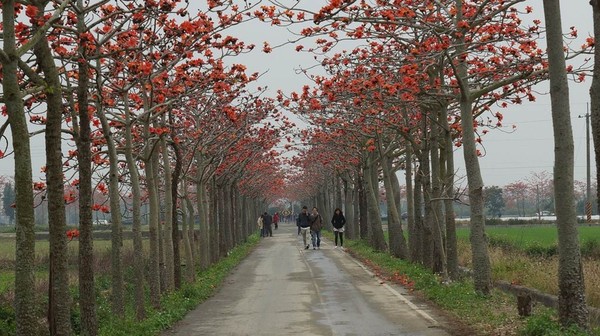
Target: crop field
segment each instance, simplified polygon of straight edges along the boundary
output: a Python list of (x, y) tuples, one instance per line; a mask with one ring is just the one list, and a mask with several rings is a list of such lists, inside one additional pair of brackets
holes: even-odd
[[(15, 242), (14, 238), (1, 237), (0, 240), (0, 299), (3, 294), (11, 291), (14, 287), (14, 278)], [(48, 273), (47, 266), (49, 254), (49, 244), (47, 240), (36, 241), (35, 249), (36, 279), (39, 287), (48, 286), (44, 282), (48, 277)], [(111, 240), (94, 240), (95, 263), (103, 269), (109, 269)], [(79, 243), (76, 239), (68, 243), (68, 262), (71, 268), (72, 276), (74, 283), (77, 279), (76, 270)], [(133, 252), (133, 240), (123, 240), (123, 250), (124, 258), (130, 257)], [(148, 240), (143, 240), (144, 250), (148, 251)]]
[[(5, 260), (15, 260), (15, 251), (16, 247), (14, 238), (0, 238), (0, 261)], [(35, 247), (36, 258), (43, 258), (49, 255), (49, 242), (41, 240), (36, 242)], [(96, 253), (101, 253), (110, 251), (111, 245), (111, 240), (94, 240), (94, 249)], [(79, 242), (77, 240), (68, 242), (69, 256), (76, 256), (78, 253), (78, 246)], [(125, 250), (133, 248), (133, 241), (123, 239), (123, 249)], [(146, 249), (148, 241), (144, 239), (143, 243)]]
[[(533, 245), (544, 247), (557, 246), (557, 228), (553, 225), (547, 226), (502, 226), (486, 227), (486, 232), (491, 240), (499, 240), (509, 242), (517, 248), (525, 249)], [(600, 226), (579, 226), (579, 237), (582, 244), (593, 241), (600, 241)], [(469, 240), (469, 229), (465, 228), (460, 228), (456, 230), (459, 239)]]
[[(557, 228), (553, 225), (542, 226), (486, 227), (486, 232), (489, 238), (489, 254), (492, 267), (492, 275), (494, 280), (502, 280), (537, 289), (545, 293), (558, 295), (558, 287), (557, 283), (558, 269)], [(585, 280), (586, 299), (589, 305), (600, 308), (600, 267), (598, 263), (600, 256), (600, 226), (579, 226), (579, 233), (582, 254)], [(456, 231), (459, 239), (458, 247), (460, 264), (467, 267), (472, 267), (469, 239), (469, 229), (461, 228)]]

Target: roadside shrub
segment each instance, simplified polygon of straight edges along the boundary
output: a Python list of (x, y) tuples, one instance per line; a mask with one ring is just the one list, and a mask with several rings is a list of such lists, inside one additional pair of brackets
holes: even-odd
[(14, 335), (16, 331), (15, 316), (15, 312), (13, 307), (9, 305), (3, 304), (0, 307), (0, 335)]
[(529, 243), (525, 249), (525, 252), (528, 256), (536, 258), (549, 258), (558, 254), (558, 249), (557, 245), (544, 246), (537, 242)]
[(497, 247), (507, 251), (512, 251), (516, 249), (517, 248), (514, 243), (502, 237), (494, 236), (490, 236), (489, 235), (488, 240), (489, 245), (493, 247)]
[(504, 221), (500, 218), (493, 217), (495, 218), (486, 218), (485, 220), (485, 224), (488, 225), (492, 226), (501, 225), (507, 225), (508, 223), (508, 221)]
[(524, 328), (520, 330), (519, 335), (522, 336), (586, 336), (590, 334), (575, 326), (572, 326), (566, 329), (561, 327), (553, 313), (549, 310), (546, 310), (527, 319), (527, 322)]
[(597, 239), (587, 239), (582, 242), (581, 247), (581, 252), (583, 256), (588, 257), (596, 258), (600, 258), (600, 241)]

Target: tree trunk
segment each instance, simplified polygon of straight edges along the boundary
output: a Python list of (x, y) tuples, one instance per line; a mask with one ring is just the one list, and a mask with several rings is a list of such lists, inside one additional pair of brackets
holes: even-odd
[(112, 277), (111, 281), (112, 291), (111, 296), (113, 314), (119, 317), (124, 317), (124, 282), (122, 266), (122, 246), (123, 242), (122, 231), (122, 225), (119, 186), (118, 156), (112, 136), (109, 124), (102, 107), (99, 107), (97, 112), (101, 123), (108, 151), (109, 161), (109, 198), (111, 214), (111, 273)]
[(412, 145), (408, 144), (406, 148), (405, 157), (405, 181), (406, 187), (407, 209), (407, 219), (408, 241), (408, 252), (409, 260), (414, 263), (420, 262), (419, 251), (420, 242), (418, 238), (418, 233), (415, 224), (415, 206), (414, 199), (413, 176), (413, 162)]
[(354, 239), (361, 239), (361, 229), (360, 225), (362, 219), (360, 213), (361, 207), (359, 189), (358, 184), (359, 178), (359, 174), (357, 171), (356, 176), (356, 183), (352, 191), (353, 213), (354, 220), (353, 225)]
[(473, 122), (471, 103), (465, 96), (461, 100), (461, 125), (463, 129), (463, 143), (464, 147), (463, 151), (469, 188), (469, 198), (471, 209), (470, 219), (471, 223), (471, 230), (470, 237), (473, 265), (474, 283), (476, 291), (487, 296), (491, 289), (491, 269), (487, 245), (488, 244), (485, 232), (484, 204), (483, 195), (483, 181), (481, 175), (475, 144)]
[[(326, 196), (326, 188), (327, 190), (326, 183), (327, 185), (326, 181), (317, 194), (316, 199), (315, 206), (316, 206), (318, 210), (320, 215), (323, 217), (325, 216), (326, 200), (325, 202)], [(326, 223), (323, 224), (326, 226)], [(310, 208), (309, 211), (310, 213)]]
[(195, 234), (196, 234), (194, 226), (195, 216), (194, 206), (187, 193), (187, 189), (186, 187), (184, 195), (188, 213), (188, 229), (187, 234), (189, 245), (190, 243), (192, 262), (193, 262), (192, 271), (194, 275), (194, 282), (195, 280), (195, 276), (196, 268), (199, 264), (199, 260), (198, 253), (195, 240)]
[[(596, 174), (596, 181), (600, 181), (600, 48), (596, 45), (594, 48), (594, 68), (590, 91), (591, 123), (592, 134), (594, 147)], [(600, 0), (589, 0), (592, 7), (594, 31), (594, 37), (600, 37)], [(596, 200), (600, 200), (600, 188), (596, 188), (596, 192), (597, 196)], [(597, 202), (598, 209), (598, 213), (600, 213), (600, 202)]]
[[(245, 222), (244, 217), (244, 213), (240, 210), (243, 206), (244, 202), (244, 198), (239, 191), (237, 187), (233, 186), (232, 189), (232, 210), (234, 221), (232, 223), (235, 235), (234, 246), (236, 246), (244, 242), (246, 237), (244, 234), (244, 224)], [(234, 185), (238, 185), (235, 182)]]
[[(173, 198), (174, 193), (173, 192), (171, 162), (167, 145), (166, 140), (162, 137), (161, 144), (162, 155), (164, 186), (164, 201), (162, 206), (164, 210), (164, 222), (162, 239), (163, 245), (165, 278), (164, 279), (165, 287), (166, 291), (172, 291), (174, 287), (174, 252), (173, 221), (174, 215), (173, 208), (177, 198)], [(176, 194), (176, 189), (177, 185), (175, 185), (175, 196)], [(177, 240), (178, 238), (178, 231), (177, 233)]]
[[(399, 216), (399, 220), (400, 222), (402, 228), (403, 226), (403, 222), (401, 216), (403, 212), (402, 201), (401, 189), (400, 184), (398, 177), (398, 173), (397, 169), (398, 168), (393, 166), (392, 162), (390, 162), (390, 166), (393, 167), (392, 174), (390, 175), (390, 179), (391, 179), (394, 198), (396, 202), (397, 206), (396, 205), (396, 210), (400, 217)], [(407, 246), (406, 243), (406, 238), (404, 244)], [(408, 252), (408, 248), (406, 251)]]
[(132, 226), (134, 257), (133, 263), (134, 273), (134, 298), (136, 314), (136, 318), (139, 322), (144, 319), (146, 314), (145, 309), (144, 278), (144, 268), (145, 263), (143, 249), (141, 226), (141, 198), (140, 181), (138, 168), (133, 153), (133, 143), (131, 122), (131, 117), (127, 97), (123, 97), (125, 116), (125, 155), (131, 183), (132, 191), (132, 210), (133, 222)]
[[(319, 212), (323, 218), (331, 218), (333, 212), (332, 205), (332, 198), (334, 194), (334, 180), (331, 178), (326, 178), (325, 188), (323, 190), (323, 206), (319, 210)], [(323, 224), (326, 229), (330, 230), (333, 228), (329, 220), (325, 220)]]
[[(484, 201), (483, 200), (483, 181), (481, 175), (475, 139), (472, 108), (472, 100), (469, 89), (467, 65), (465, 58), (461, 57), (466, 51), (464, 37), (462, 33), (456, 42), (456, 52), (458, 60), (457, 71), (458, 80), (462, 82), (460, 101), (460, 110), (463, 141), (463, 152), (469, 189), (469, 199), (471, 207), (471, 217), (470, 215), (471, 229), (470, 238), (472, 254), (474, 281), (474, 286), (476, 291), (484, 295), (489, 295), (491, 288), (491, 269), (487, 245), (487, 238), (485, 232)], [(462, 22), (463, 0), (456, 0), (457, 14), (457, 22)]]
[(345, 229), (345, 234), (347, 238), (352, 239), (356, 239), (356, 226), (355, 222), (356, 222), (355, 212), (354, 192), (354, 188), (351, 187), (351, 183), (348, 178), (343, 180), (344, 196), (344, 211), (346, 220)]
[(418, 174), (420, 175), (422, 183), (423, 208), (422, 235), (421, 245), (422, 261), (425, 266), (435, 271), (434, 262), (434, 238), (433, 229), (435, 218), (434, 219), (431, 200), (432, 196), (430, 162), (431, 140), (431, 129), (434, 125), (429, 125), (428, 118), (421, 118), (421, 131), (425, 136), (422, 141), (421, 147), (418, 158), (419, 162), (419, 167)]
[(424, 262), (423, 250), (422, 248), (424, 236), (423, 221), (423, 177), (419, 167), (417, 168), (415, 173), (413, 193), (414, 193), (413, 201), (414, 207), (414, 230), (415, 234), (413, 240), (415, 245), (411, 247), (411, 259), (419, 263), (423, 264)]
[(226, 246), (225, 245), (226, 250), (225, 257), (234, 245), (233, 215), (232, 194), (232, 188), (231, 183), (227, 183), (223, 189), (223, 210), (224, 226)]
[[(89, 103), (89, 75), (88, 52), (85, 45), (81, 44), (78, 51), (80, 56), (78, 60), (78, 81), (77, 96), (79, 127), (76, 136), (79, 182), (78, 188), (79, 196), (79, 227), (80, 231), (79, 242), (79, 306), (81, 317), (81, 327), (83, 335), (96, 335), (98, 331), (98, 323), (96, 313), (96, 298), (94, 272), (93, 225), (92, 205), (93, 201), (91, 137), (90, 117), (88, 109)], [(120, 246), (114, 251), (114, 239), (113, 242), (113, 279), (113, 304), (115, 296), (120, 297), (121, 310), (123, 305), (122, 300), (122, 273), (120, 267)], [(77, 14), (78, 18), (77, 29), (79, 34), (84, 34), (88, 32), (88, 28), (85, 23), (85, 10)], [(82, 0), (77, 0), (77, 7), (81, 9), (85, 8)], [(117, 274), (121, 274), (120, 283)], [(123, 313), (117, 309), (116, 314)]]
[[(152, 148), (148, 148), (145, 165), (146, 185), (149, 203), (149, 243), (150, 247), (148, 264), (149, 268), (148, 276), (150, 292), (150, 300), (153, 307), (157, 309), (160, 307), (161, 286), (160, 285), (160, 268), (159, 241), (159, 214), (158, 195), (153, 165), (157, 164), (154, 158), (156, 154)], [(151, 144), (146, 145), (151, 147)]]
[(430, 128), (431, 138), (430, 146), (431, 160), (431, 189), (433, 200), (431, 201), (432, 217), (433, 251), (433, 271), (441, 275), (443, 279), (447, 279), (447, 263), (445, 247), (445, 233), (444, 222), (442, 216), (442, 208), (443, 204), (442, 197), (442, 190), (440, 154), (440, 142), (441, 134), (439, 125), (447, 119), (442, 119), (439, 111), (440, 107), (436, 105), (434, 109), (433, 116), (434, 120), (431, 124)]
[(378, 176), (377, 167), (369, 160), (365, 169), (365, 192), (367, 200), (367, 208), (369, 216), (370, 237), (369, 241), (372, 248), (377, 251), (387, 251), (387, 244), (384, 237), (383, 232), (379, 206)]
[[(342, 180), (341, 178), (336, 176), (334, 179), (335, 183), (334, 185), (335, 187), (335, 199), (334, 203), (336, 205), (329, 210), (335, 211), (335, 208), (340, 207), (338, 208), (342, 209), (345, 207), (343, 206), (344, 202), (343, 193)], [(333, 212), (330, 215), (329, 219), (333, 216)], [(330, 223), (330, 221), (327, 222)]]
[(360, 239), (366, 240), (369, 239), (368, 211), (367, 210), (368, 207), (367, 202), (367, 193), (365, 183), (366, 175), (363, 169), (358, 175), (357, 183), (358, 197), (358, 203), (359, 233)]
[(228, 228), (225, 217), (225, 192), (225, 188), (223, 185), (217, 184), (217, 187), (215, 191), (216, 196), (217, 210), (216, 212), (217, 216), (217, 221), (219, 224), (219, 229), (217, 238), (218, 250), (219, 251), (217, 260), (226, 257), (228, 249)]
[(187, 196), (186, 187), (185, 183), (181, 181), (181, 189), (183, 197), (181, 200), (182, 224), (183, 241), (184, 249), (184, 256), (186, 267), (186, 282), (191, 283), (195, 282), (195, 270), (194, 263), (193, 250), (191, 245), (190, 240), (189, 228), (193, 222), (193, 209), (192, 205)]
[(219, 212), (219, 190), (216, 184), (215, 178), (213, 178), (211, 185), (209, 197), (211, 201), (210, 208), (211, 206), (209, 225), (209, 237), (211, 257), (211, 263), (215, 263), (219, 261), (221, 251), (219, 250), (220, 246), (220, 231)]
[(16, 335), (21, 336), (35, 335), (39, 333), (36, 312), (30, 308), (36, 306), (35, 275), (34, 263), (35, 259), (35, 228), (34, 208), (33, 185), (29, 134), (23, 100), (19, 85), (18, 68), (19, 57), (16, 50), (15, 31), (15, 1), (11, 0), (2, 1), (3, 43), (3, 48), (9, 60), (2, 60), (2, 90), (12, 136), (12, 144), (14, 151), (14, 157), (16, 221), (15, 291), (15, 307)]
[[(444, 189), (443, 196), (445, 197), (444, 206), (446, 229), (446, 253), (448, 274), (451, 279), (458, 279), (460, 275), (458, 265), (458, 255), (455, 216), (454, 207), (454, 164), (452, 136), (447, 123), (444, 123), (443, 137), (444, 139), (441, 152), (442, 170), (441, 175), (444, 179), (443, 188)], [(443, 106), (441, 120), (447, 120), (447, 109)]]
[[(47, 110), (47, 117), (45, 131), (46, 161), (46, 170), (50, 255), (49, 317), (49, 327), (51, 335), (71, 335), (70, 314), (71, 302), (70, 298), (69, 287), (66, 227), (64, 197), (64, 191), (61, 137), (63, 108), (62, 101), (62, 90), (58, 72), (54, 64), (52, 54), (45, 35), (33, 46), (37, 61), (45, 76), (46, 86), (45, 90)], [(80, 225), (80, 250), (85, 238), (88, 238), (87, 242), (91, 242), (91, 231)], [(39, 13), (44, 13), (45, 3), (37, 5)], [(42, 19), (41, 14), (37, 19)], [(80, 197), (80, 205), (82, 201)]]
[(385, 190), (386, 188), (388, 215), (388, 224), (389, 242), (390, 254), (401, 259), (407, 259), (407, 248), (401, 224), (401, 220), (397, 204), (400, 200), (396, 198), (393, 185), (393, 179), (391, 175), (395, 175), (395, 172), (393, 172), (391, 166), (393, 158), (383, 157), (382, 160), (382, 164)]
[[(161, 183), (160, 174), (160, 159), (161, 149), (160, 142), (157, 142), (156, 151), (151, 157), (152, 163), (152, 168), (151, 172), (153, 175), (155, 196), (157, 201), (156, 204), (156, 216), (157, 238), (156, 236), (158, 250), (159, 278), (159, 292), (160, 294), (159, 299), (166, 290), (167, 286), (166, 261), (165, 256), (165, 244), (164, 240), (165, 230), (165, 225), (164, 221), (165, 217), (165, 210), (163, 205), (165, 200), (161, 198)], [(172, 258), (168, 260), (171, 262)], [(152, 212), (151, 208), (150, 212)]]
[(559, 269), (558, 279), (559, 287), (559, 317), (561, 324), (566, 327), (571, 324), (575, 324), (584, 329), (588, 329), (588, 311), (585, 299), (584, 280), (577, 227), (574, 190), (574, 147), (569, 102), (569, 93), (564, 51), (560, 9), (560, 0), (544, 0), (544, 11), (547, 30), (546, 35), (547, 43), (552, 114), (554, 137), (555, 158), (554, 167), (554, 186), (558, 235)]
[(253, 221), (254, 216), (252, 216), (250, 209), (250, 199), (247, 197), (243, 197), (242, 204), (241, 214), (243, 215), (243, 220), (242, 224), (244, 229), (243, 234), (244, 242), (246, 242), (248, 237), (253, 233), (252, 228), (254, 224), (254, 219)]
[[(176, 289), (181, 289), (181, 284), (182, 273), (181, 266), (180, 243), (181, 239), (180, 235), (178, 222), (179, 218), (177, 211), (178, 207), (178, 196), (177, 187), (180, 182), (182, 171), (182, 158), (179, 144), (174, 140), (171, 145), (175, 158), (175, 166), (172, 175), (171, 183), (172, 187), (171, 189), (173, 202), (172, 207), (172, 230), (171, 232), (173, 248), (173, 260), (174, 284)], [(186, 230), (182, 230), (182, 235), (186, 236)], [(182, 221), (186, 215), (186, 214), (182, 212)], [(185, 196), (188, 190), (182, 190)], [(193, 208), (190, 208), (191, 213), (193, 214)], [(173, 120), (171, 120), (171, 124), (173, 124)], [(187, 224), (193, 226), (193, 225), (194, 224)]]
[(429, 151), (426, 144), (421, 152), (419, 159), (420, 164), (418, 173), (421, 177), (422, 194), (423, 202), (423, 212), (421, 231), (422, 236), (421, 245), (421, 249), (422, 261), (424, 265), (434, 271), (433, 238), (434, 240), (433, 231), (434, 219), (433, 217), (431, 199), (431, 176), (429, 168)]
[(208, 268), (210, 264), (209, 234), (208, 219), (208, 210), (205, 187), (199, 176), (196, 185), (197, 203), (199, 223), (198, 241), (199, 253), (200, 269), (204, 270)]

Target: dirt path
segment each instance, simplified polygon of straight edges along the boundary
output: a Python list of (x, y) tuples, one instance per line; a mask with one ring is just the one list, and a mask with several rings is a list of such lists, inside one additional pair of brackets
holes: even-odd
[(360, 264), (340, 249), (333, 249), (330, 241), (323, 241), (320, 250), (304, 250), (300, 237), (296, 235), (296, 227), (289, 224), (282, 224), (272, 237), (265, 238), (254, 252), (227, 278), (226, 282), (217, 294), (191, 312), (171, 330), (165, 332), (163, 336), (184, 335), (372, 335), (447, 335), (442, 319), (427, 308), (411, 302), (411, 297), (404, 289), (382, 283)]

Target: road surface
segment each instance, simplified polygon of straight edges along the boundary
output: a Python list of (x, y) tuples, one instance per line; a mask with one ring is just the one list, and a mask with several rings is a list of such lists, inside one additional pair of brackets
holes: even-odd
[(425, 306), (410, 301), (411, 297), (403, 288), (383, 283), (364, 267), (340, 249), (334, 249), (331, 242), (326, 240), (322, 244), (320, 250), (304, 250), (301, 237), (296, 235), (295, 224), (282, 223), (272, 237), (264, 238), (259, 245), (233, 272), (226, 280), (222, 288), (210, 299), (200, 305), (170, 330), (164, 332), (163, 336), (222, 335), (304, 335), (308, 336), (319, 335), (449, 335), (441, 317), (437, 316)]

